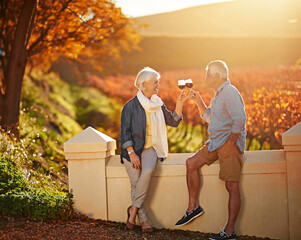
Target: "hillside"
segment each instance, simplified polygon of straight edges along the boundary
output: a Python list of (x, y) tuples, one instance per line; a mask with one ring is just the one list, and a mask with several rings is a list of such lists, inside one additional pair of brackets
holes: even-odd
[(0, 129), (0, 215), (27, 217), (35, 219), (50, 219), (67, 218), (72, 215), (72, 194), (68, 194), (68, 166), (63, 149), (63, 144), (86, 127), (91, 126), (117, 139), (121, 105), (116, 101), (107, 97), (96, 88), (75, 84), (69, 84), (63, 81), (58, 75), (53, 72), (46, 73), (41, 70), (34, 69), (31, 73), (25, 74), (22, 90), (22, 97), (20, 109), (20, 140), (15, 139)]
[(226, 61), (230, 67), (253, 66), (263, 66), (292, 65), (296, 63), (301, 56), (301, 38), (256, 38), (238, 37), (236, 38), (228, 37), (146, 37), (140, 42), (141, 51), (124, 52), (121, 59), (113, 63), (111, 67), (106, 69), (112, 73), (119, 72), (123, 74), (136, 74), (142, 68), (146, 66), (152, 67), (160, 71), (171, 70), (182, 70), (192, 68), (204, 68), (210, 60), (219, 59)]
[[(118, 138), (118, 134), (115, 126), (119, 126), (119, 122), (121, 105), (113, 99), (107, 97), (95, 88), (86, 86), (66, 83), (55, 72), (45, 73), (40, 70), (35, 69), (29, 74), (25, 75), (22, 91), (22, 96), (20, 116), (20, 127), (21, 151), (25, 151), (29, 154), (26, 158), (20, 157), (21, 165), (30, 172), (35, 172), (56, 181), (61, 185), (62, 189), (67, 189), (67, 162), (63, 150), (63, 144), (88, 126), (92, 126), (98, 130), (108, 134), (114, 138)], [(5, 149), (0, 148), (0, 154), (4, 153)]]
[(150, 28), (140, 31), (143, 36), (174, 36), (178, 37), (182, 36), (225, 37), (286, 37), (293, 38), (301, 37), (301, 1), (297, 0), (238, 0), (234, 1), (226, 2), (199, 6), (172, 12), (135, 18), (140, 22), (148, 24)]
[(106, 73), (111, 73), (133, 74), (139, 71), (143, 66), (150, 66), (162, 71), (205, 67), (208, 62), (217, 59), (225, 60), (230, 66), (271, 66), (295, 64), (301, 57), (301, 1), (297, 0), (236, 0), (199, 6), (166, 13), (152, 15), (136, 18), (139, 22), (148, 24), (148, 28), (139, 30), (144, 37), (140, 44), (141, 51), (123, 52), (122, 59), (113, 62), (106, 69)]

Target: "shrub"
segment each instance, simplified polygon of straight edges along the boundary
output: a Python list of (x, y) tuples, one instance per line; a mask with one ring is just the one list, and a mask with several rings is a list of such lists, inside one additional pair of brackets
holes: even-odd
[(62, 192), (50, 193), (46, 192), (44, 189), (30, 188), (25, 191), (23, 191), (19, 188), (7, 191), (5, 194), (0, 194), (0, 212), (4, 213), (10, 216), (19, 217), (28, 217), (41, 220), (50, 219), (63, 219), (67, 218), (71, 215), (72, 211), (72, 205), (71, 196), (68, 192), (67, 194)]
[(17, 164), (7, 157), (0, 157), (0, 212), (4, 213), (10, 216), (16, 216), (29, 217), (37, 219), (50, 219), (67, 218), (72, 212), (72, 195), (68, 193), (62, 192), (49, 188), (35, 188), (30, 185), (30, 182), (25, 173), (17, 165)]
[[(55, 185), (49, 183), (48, 179), (39, 178), (39, 181), (43, 181), (38, 185), (33, 171), (33, 175), (25, 169), (23, 170), (20, 163), (14, 160), (15, 154), (8, 155), (3, 153), (0, 157), (0, 213), (15, 217), (27, 217), (40, 220), (51, 219), (58, 219), (67, 218), (73, 213), (72, 204), (72, 195), (58, 190)], [(7, 139), (4, 140), (5, 136), (3, 133), (1, 136), (2, 143), (6, 142), (8, 146), (15, 148), (12, 142)]]

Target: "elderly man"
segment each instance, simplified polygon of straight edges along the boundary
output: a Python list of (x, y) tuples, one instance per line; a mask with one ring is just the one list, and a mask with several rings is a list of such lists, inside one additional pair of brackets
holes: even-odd
[(244, 103), (239, 91), (231, 84), (228, 78), (228, 68), (225, 62), (221, 61), (211, 61), (206, 68), (207, 74), (206, 78), (211, 87), (215, 89), (215, 95), (211, 102), (211, 106), (207, 107), (203, 100), (198, 92), (191, 90), (189, 97), (197, 104), (202, 118), (209, 123), (208, 131), (210, 135), (209, 139), (201, 149), (186, 161), (187, 173), (187, 183), (189, 194), (189, 205), (183, 217), (176, 224), (176, 226), (182, 226), (204, 213), (198, 202), (198, 192), (200, 185), (200, 178), (199, 169), (206, 164), (209, 165), (219, 159), (220, 169), (219, 178), (225, 182), (225, 186), (229, 194), (228, 211), (228, 221), (224, 229), (219, 233), (210, 237), (210, 239), (235, 239), (236, 235), (234, 228), (235, 223), (239, 212), (241, 200), (240, 199), (239, 182), (242, 166), (242, 157), (246, 142), (246, 132), (245, 128), (246, 118)]

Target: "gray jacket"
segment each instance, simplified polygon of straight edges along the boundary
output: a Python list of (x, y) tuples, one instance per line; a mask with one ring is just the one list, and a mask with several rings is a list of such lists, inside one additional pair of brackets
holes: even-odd
[[(128, 101), (123, 108), (121, 115), (121, 134), (120, 138), (121, 144), (121, 163), (123, 163), (123, 157), (129, 161), (131, 160), (127, 152), (126, 147), (133, 146), (135, 152), (141, 160), (141, 155), (144, 148), (145, 143), (146, 127), (146, 116), (145, 111), (138, 99), (136, 95), (135, 97)], [(163, 103), (162, 109), (164, 116), (166, 124), (173, 127), (177, 127), (183, 118), (178, 116), (175, 111), (173, 114), (168, 110)]]

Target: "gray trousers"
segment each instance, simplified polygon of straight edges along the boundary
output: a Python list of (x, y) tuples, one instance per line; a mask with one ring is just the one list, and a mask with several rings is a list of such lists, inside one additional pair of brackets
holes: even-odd
[(131, 190), (132, 206), (139, 208), (138, 212), (138, 216), (140, 223), (147, 221), (147, 218), (144, 206), (144, 201), (147, 194), (153, 171), (154, 171), (157, 161), (157, 155), (154, 149), (151, 147), (146, 149), (142, 152), (141, 159), (141, 169), (137, 169), (133, 168), (131, 163), (124, 158), (124, 163), (125, 167), (130, 179), (131, 186)]

